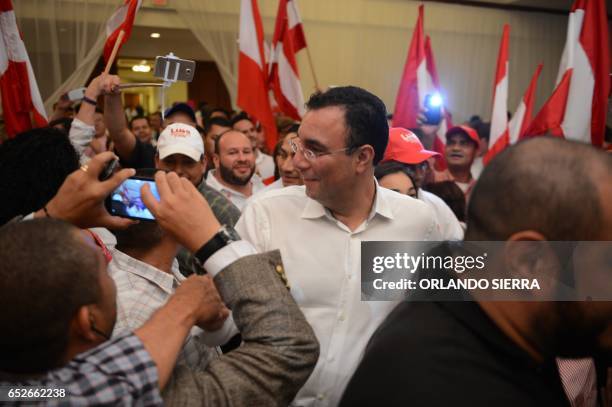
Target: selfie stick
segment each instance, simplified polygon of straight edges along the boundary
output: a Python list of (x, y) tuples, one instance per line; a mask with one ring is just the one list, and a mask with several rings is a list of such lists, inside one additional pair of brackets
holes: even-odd
[[(178, 81), (179, 69), (175, 69), (174, 77), (169, 77), (169, 70), (171, 64), (167, 63), (164, 70), (163, 79), (164, 81), (160, 89), (161, 105), (161, 109), (162, 121), (165, 120), (165, 89), (171, 86), (171, 84)], [(172, 59), (178, 59), (171, 51), (165, 58)]]

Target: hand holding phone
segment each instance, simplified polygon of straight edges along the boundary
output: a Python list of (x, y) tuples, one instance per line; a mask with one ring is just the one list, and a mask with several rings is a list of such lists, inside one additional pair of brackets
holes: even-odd
[(134, 176), (127, 179), (112, 192), (105, 201), (106, 208), (111, 215), (142, 221), (155, 221), (155, 217), (145, 205), (141, 196), (141, 189), (144, 184), (148, 184), (151, 192), (156, 200), (160, 199), (155, 182), (152, 178)]
[(181, 178), (175, 173), (166, 173), (159, 171), (154, 176), (159, 193), (157, 197), (150, 184), (144, 184), (142, 194), (142, 200), (154, 215), (159, 225), (189, 251), (194, 253), (214, 236), (219, 230), (221, 226), (207, 202), (194, 185), (185, 178)]
[(428, 94), (425, 96), (424, 103), (425, 110), (424, 111), (425, 120), (422, 124), (431, 125), (439, 125), (441, 121), (442, 117), (442, 97), (437, 92), (432, 94)]
[(69, 222), (81, 228), (98, 227), (106, 227), (112, 229), (124, 228), (134, 223), (129, 220), (111, 216), (104, 207), (104, 198), (130, 176), (134, 174), (134, 169), (124, 169), (116, 173), (104, 182), (99, 182), (99, 175), (106, 164), (116, 157), (112, 152), (105, 152), (94, 157), (85, 165), (68, 176), (56, 194), (46, 205), (47, 212), (38, 211), (35, 216), (48, 216)]

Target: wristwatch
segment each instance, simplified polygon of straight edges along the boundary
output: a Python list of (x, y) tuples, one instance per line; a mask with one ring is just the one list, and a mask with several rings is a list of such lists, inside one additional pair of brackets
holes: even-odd
[(202, 269), (206, 261), (215, 253), (222, 248), (226, 246), (230, 243), (238, 240), (228, 229), (226, 225), (222, 225), (218, 232), (207, 242), (199, 249), (194, 253), (194, 257), (197, 261)]

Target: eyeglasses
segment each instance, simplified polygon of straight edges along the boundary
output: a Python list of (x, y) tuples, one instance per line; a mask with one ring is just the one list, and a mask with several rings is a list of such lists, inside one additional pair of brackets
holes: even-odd
[(317, 158), (325, 155), (329, 155), (353, 149), (352, 147), (348, 147), (341, 149), (324, 152), (315, 152), (309, 149), (304, 148), (298, 140), (300, 140), (296, 138), (289, 140), (289, 144), (293, 153), (297, 154), (298, 151), (300, 151), (308, 161), (312, 162), (316, 160)]

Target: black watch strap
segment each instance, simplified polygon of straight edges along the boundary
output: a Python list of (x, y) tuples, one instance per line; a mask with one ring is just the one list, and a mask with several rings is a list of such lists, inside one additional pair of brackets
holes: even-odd
[(222, 225), (218, 232), (207, 242), (199, 249), (194, 253), (194, 257), (199, 261), (201, 267), (203, 267), (204, 263), (215, 253), (222, 248), (226, 246), (230, 243), (237, 240), (228, 230), (225, 225)]

